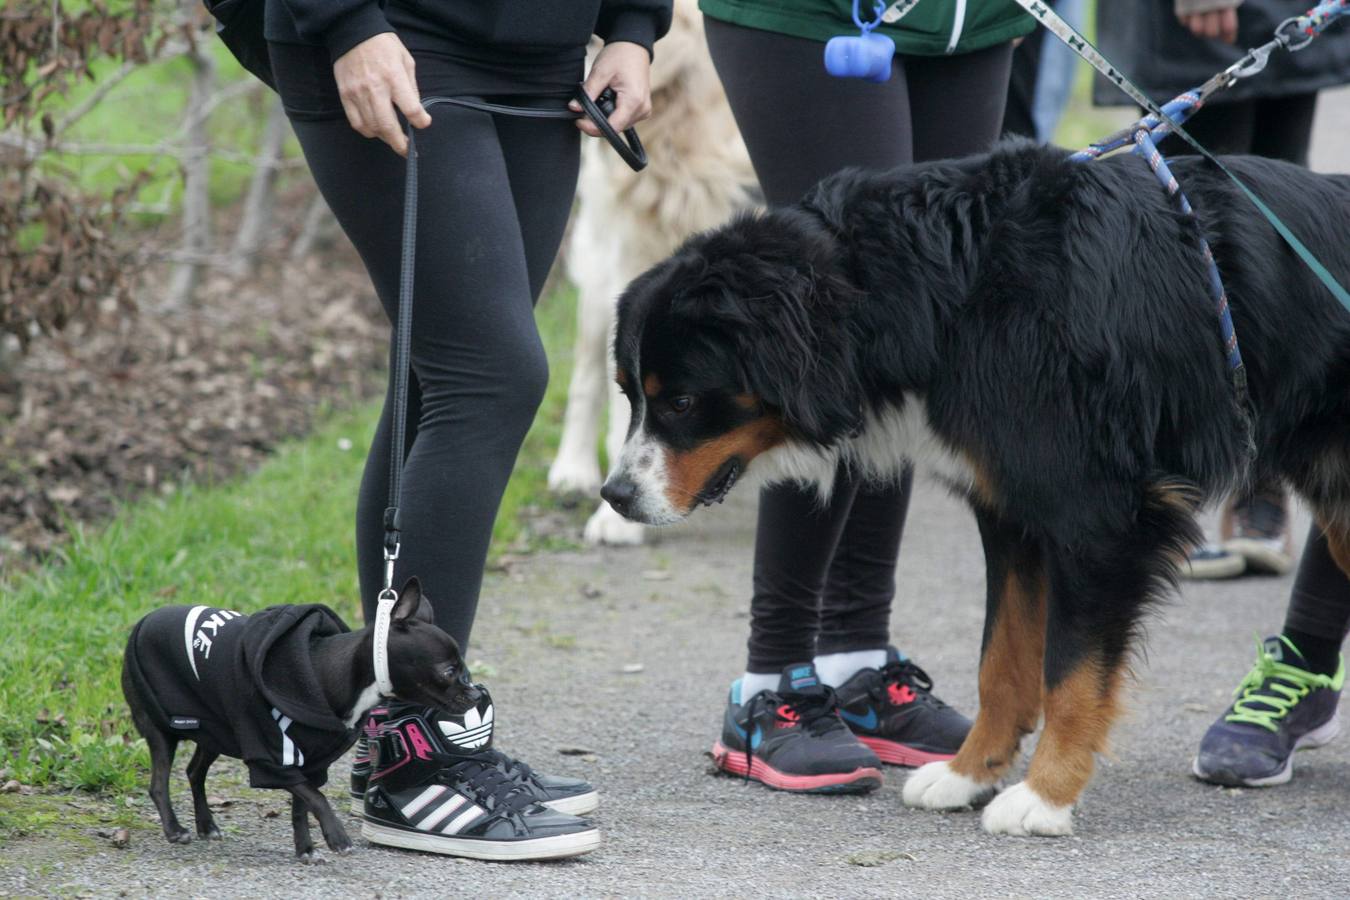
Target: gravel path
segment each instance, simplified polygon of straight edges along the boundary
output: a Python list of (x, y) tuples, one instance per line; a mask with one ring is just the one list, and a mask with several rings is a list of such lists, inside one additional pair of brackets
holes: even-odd
[[(218, 813), (227, 835), (223, 843), (171, 846), (151, 827), (154, 812), (144, 798), (132, 798), (147, 827), (133, 829), (129, 848), (115, 850), (91, 828), (56, 830), (10, 843), (0, 858), (0, 895), (49, 893), (178, 897), (485, 896), (909, 896), (942, 897), (1345, 896), (1350, 887), (1350, 739), (1300, 757), (1295, 782), (1272, 790), (1226, 790), (1200, 784), (1186, 774), (1195, 743), (1253, 657), (1253, 633), (1279, 626), (1288, 578), (1190, 586), (1151, 623), (1126, 719), (1081, 806), (1074, 837), (1055, 840), (987, 837), (976, 815), (911, 812), (899, 802), (903, 770), (891, 770), (883, 790), (863, 798), (792, 797), (710, 773), (705, 753), (715, 736), (726, 687), (743, 663), (750, 507), (745, 495), (636, 551), (607, 550), (536, 557), (489, 579), (473, 659), (496, 687), (501, 745), (541, 768), (585, 774), (602, 789), (603, 850), (569, 863), (507, 865), (460, 861), (363, 846), (355, 855), (305, 867), (293, 862), (282, 795), (240, 787), (236, 769), (221, 763), (210, 792), (231, 802)], [(943, 696), (967, 711), (975, 707), (975, 667), (982, 613), (982, 566), (975, 529), (966, 511), (936, 487), (924, 486), (916, 496), (900, 568), (894, 635), (934, 675)], [(189, 808), (182, 780), (175, 788), (180, 816)], [(345, 787), (345, 771), (335, 770), (330, 797)], [(587, 756), (560, 755), (580, 747)]]

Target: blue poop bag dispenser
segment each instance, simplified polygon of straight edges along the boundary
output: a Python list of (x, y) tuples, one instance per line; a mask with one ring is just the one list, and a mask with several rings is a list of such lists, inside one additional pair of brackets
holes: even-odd
[(889, 37), (871, 32), (881, 23), (886, 4), (880, 0), (874, 6), (875, 19), (869, 23), (862, 23), (859, 12), (859, 0), (853, 0), (853, 21), (861, 31), (860, 35), (838, 36), (829, 40), (825, 46), (824, 60), (827, 71), (835, 77), (859, 78), (876, 83), (884, 83), (891, 78), (892, 59), (895, 53), (895, 42)]

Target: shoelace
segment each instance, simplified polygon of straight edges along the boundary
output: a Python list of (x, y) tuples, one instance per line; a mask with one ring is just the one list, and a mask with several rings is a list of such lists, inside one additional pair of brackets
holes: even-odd
[(1279, 722), (1295, 706), (1315, 688), (1328, 688), (1339, 690), (1343, 680), (1343, 670), (1334, 678), (1313, 673), (1279, 661), (1267, 651), (1263, 642), (1258, 638), (1258, 660), (1234, 692), (1240, 697), (1232, 705), (1232, 712), (1225, 716), (1226, 722), (1257, 725), (1275, 733), (1279, 731)]
[(488, 750), (485, 755), (491, 756), (495, 761), (497, 768), (518, 784), (531, 785), (535, 782), (535, 775), (531, 766), (520, 760), (513, 758), (498, 750)]
[[(745, 741), (745, 781), (750, 781), (752, 761), (752, 743), (756, 717), (764, 706), (776, 706), (775, 717), (800, 725), (802, 729), (813, 736), (819, 736), (837, 728), (846, 728), (837, 714), (837, 699), (833, 689), (823, 685), (809, 692), (778, 692), (762, 691), (750, 699), (747, 709), (747, 731)], [(782, 713), (787, 708), (796, 718), (790, 718)]]
[(475, 800), (492, 812), (502, 812), (521, 814), (537, 802), (527, 786), (520, 783), (498, 767), (497, 761), (491, 754), (482, 754), (470, 757), (460, 757), (447, 754), (435, 754), (441, 767), (437, 774), (438, 780), (452, 784), (459, 783), (468, 788), (475, 796)]
[(908, 659), (903, 659), (888, 663), (880, 669), (881, 677), (880, 684), (872, 691), (874, 699), (880, 700), (880, 692), (888, 685), (894, 683), (907, 684), (913, 688), (918, 688), (918, 698), (924, 698), (938, 708), (944, 708), (947, 704), (932, 694), (933, 682), (931, 678), (925, 671)]

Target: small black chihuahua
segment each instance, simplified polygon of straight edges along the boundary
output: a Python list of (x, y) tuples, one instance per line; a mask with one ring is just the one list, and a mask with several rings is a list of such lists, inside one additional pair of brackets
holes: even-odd
[[(307, 814), (313, 812), (331, 851), (350, 853), (352, 842), (319, 788), (326, 782), (328, 766), (355, 742), (361, 717), (380, 700), (373, 671), (373, 624), (353, 633), (332, 610), (318, 604), (273, 606), (251, 615), (205, 606), (170, 606), (150, 612), (133, 627), (124, 658), (122, 686), (134, 723), (149, 745), (152, 763), (150, 792), (169, 842), (188, 843), (192, 835), (181, 826), (169, 802), (168, 779), (178, 742), (191, 739), (198, 746), (187, 767), (198, 837), (217, 840), (221, 835), (207, 804), (205, 781), (209, 767), (221, 754), (246, 761), (253, 787), (286, 789), (292, 796), (292, 821), (297, 858), (310, 862), (315, 856)], [(389, 675), (397, 697), (459, 714), (480, 699), (454, 638), (433, 624), (431, 605), (414, 577), (402, 588), (392, 612), (388, 641)]]

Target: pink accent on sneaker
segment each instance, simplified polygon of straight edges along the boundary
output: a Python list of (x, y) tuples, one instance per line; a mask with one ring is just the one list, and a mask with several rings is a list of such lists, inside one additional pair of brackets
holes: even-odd
[(873, 751), (883, 763), (908, 767), (916, 767), (932, 762), (947, 761), (954, 757), (955, 753), (936, 753), (917, 749), (904, 744), (880, 738), (859, 735), (858, 739)]
[(416, 722), (407, 722), (405, 729), (412, 750), (420, 759), (429, 760), (432, 754), (432, 749), (426, 738), (422, 733)]
[[(752, 754), (749, 777), (771, 787), (787, 791), (816, 791), (828, 788), (854, 785), (863, 790), (871, 788), (858, 783), (870, 780), (876, 781), (874, 786), (879, 786), (883, 778), (882, 770), (871, 767), (861, 767), (850, 772), (818, 775), (793, 775), (781, 772)], [(712, 752), (715, 764), (718, 768), (731, 774), (744, 777), (746, 773), (746, 754), (741, 751), (730, 750), (718, 741), (713, 745)]]

